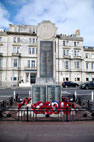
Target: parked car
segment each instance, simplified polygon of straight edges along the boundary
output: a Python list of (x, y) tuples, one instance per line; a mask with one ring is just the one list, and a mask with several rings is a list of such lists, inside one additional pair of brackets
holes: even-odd
[(75, 83), (71, 81), (66, 81), (62, 83), (62, 87), (66, 88), (69, 87), (79, 87), (79, 84)]
[(87, 82), (83, 84), (80, 85), (80, 88), (83, 89), (94, 89), (94, 81), (91, 81)]

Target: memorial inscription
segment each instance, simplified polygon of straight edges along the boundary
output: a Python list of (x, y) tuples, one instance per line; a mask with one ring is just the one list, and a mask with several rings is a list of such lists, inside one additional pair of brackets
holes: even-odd
[(46, 86), (40, 86), (40, 99), (42, 102), (46, 102)]
[(47, 86), (47, 95), (48, 101), (52, 102), (53, 101), (55, 100), (55, 93), (54, 86)]
[(60, 96), (61, 92), (61, 87), (59, 85), (55, 85), (51, 86), (53, 85), (48, 85), (47, 88), (47, 100), (51, 102), (53, 101), (57, 101), (57, 102), (61, 101), (61, 94)]
[(61, 94), (60, 96), (61, 92), (61, 87), (59, 86), (55, 86), (55, 99), (57, 102), (61, 101)]
[(32, 103), (37, 103), (39, 101), (46, 102), (46, 86), (41, 85), (43, 86), (39, 85), (34, 85), (32, 88)]
[(33, 103), (35, 103), (39, 101), (40, 99), (40, 88), (38, 86), (34, 86), (32, 89), (32, 94), (35, 94), (33, 95), (32, 96)]
[(53, 77), (53, 42), (51, 41), (40, 41), (40, 77)]

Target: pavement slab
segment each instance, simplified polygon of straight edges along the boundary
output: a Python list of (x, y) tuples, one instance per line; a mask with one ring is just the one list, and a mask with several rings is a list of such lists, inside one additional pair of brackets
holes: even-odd
[(94, 142), (94, 121), (89, 121), (65, 122), (30, 122), (12, 121), (0, 121), (0, 142)]

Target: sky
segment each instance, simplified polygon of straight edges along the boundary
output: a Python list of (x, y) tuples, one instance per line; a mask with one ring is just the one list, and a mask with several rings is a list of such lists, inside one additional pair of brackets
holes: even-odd
[(81, 37), (83, 37), (85, 46), (94, 46), (94, 0), (0, 0), (0, 28), (5, 28), (3, 29), (8, 30), (9, 24), (26, 25), (36, 25), (44, 20), (49, 20), (54, 23), (55, 23), (57, 28), (58, 28), (58, 33), (61, 34), (68, 34), (66, 35), (74, 34), (77, 29), (81, 30), (80, 31)]

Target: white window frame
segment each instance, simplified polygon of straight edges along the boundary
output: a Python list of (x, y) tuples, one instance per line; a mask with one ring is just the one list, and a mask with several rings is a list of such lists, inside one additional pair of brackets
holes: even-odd
[(89, 58), (89, 53), (86, 53), (85, 56), (87, 58)]
[(74, 55), (75, 57), (79, 56), (80, 52), (79, 50), (74, 50)]
[(35, 43), (35, 38), (31, 39), (33, 40), (33, 43)]
[(17, 53), (16, 46), (13, 46), (13, 53)]
[(29, 33), (33, 33), (33, 32), (32, 28), (29, 28)]
[(30, 60), (27, 60), (27, 67), (30, 68)]
[(13, 42), (16, 43), (16, 37), (13, 37)]
[(20, 43), (20, 37), (17, 37), (17, 42)]
[(29, 82), (29, 73), (26, 73), (26, 82)]
[(17, 74), (15, 72), (13, 75), (13, 81), (17, 81)]
[(86, 70), (90, 69), (89, 68), (89, 64), (90, 63), (86, 62)]
[(94, 62), (92, 62), (91, 65), (91, 69), (94, 70)]
[(14, 59), (13, 60), (13, 67), (17, 67), (18, 66), (18, 62), (16, 58)]
[(65, 69), (69, 69), (69, 61), (65, 61)]
[(80, 69), (80, 61), (75, 61), (74, 63), (75, 69)]
[(81, 68), (80, 67), (80, 61), (77, 61), (77, 69)]
[(31, 47), (29, 47), (28, 49), (28, 53), (30, 56), (31, 52)]
[(20, 46), (13, 46), (13, 53), (16, 53), (14, 54), (19, 53), (20, 53)]
[(69, 56), (69, 50), (68, 49), (64, 49), (63, 52), (64, 57), (65, 56)]
[(32, 50), (32, 54), (35, 54), (35, 48), (33, 46)]
[(29, 43), (32, 43), (32, 38), (29, 38)]
[(66, 44), (64, 40), (63, 42), (63, 46), (67, 45)]
[(77, 45), (77, 43), (75, 41), (74, 44), (75, 48)]
[(21, 32), (21, 27), (18, 27), (18, 32)]
[(35, 60), (31, 60), (31, 68), (35, 68)]

